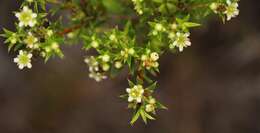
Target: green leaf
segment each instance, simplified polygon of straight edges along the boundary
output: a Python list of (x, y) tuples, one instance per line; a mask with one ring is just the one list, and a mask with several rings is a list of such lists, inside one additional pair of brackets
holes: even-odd
[(201, 26), (201, 24), (190, 22), (186, 22), (185, 21), (184, 26), (188, 28), (197, 27)]
[(146, 124), (147, 124), (147, 118), (144, 110), (142, 108), (140, 112), (143, 122)]
[(154, 82), (153, 84), (146, 88), (149, 90), (155, 91), (154, 90), (156, 89), (157, 83), (158, 82)]
[(128, 83), (131, 88), (135, 86), (135, 84), (130, 80), (128, 80)]
[(137, 121), (140, 116), (140, 112), (141, 108), (139, 108), (137, 112), (136, 112), (132, 118), (131, 122), (129, 123), (132, 125)]
[(155, 120), (155, 118), (150, 115), (146, 112), (144, 110), (144, 113), (145, 117), (151, 120)]
[(166, 109), (167, 111), (168, 108), (159, 102), (157, 100), (156, 105), (157, 107), (161, 109)]

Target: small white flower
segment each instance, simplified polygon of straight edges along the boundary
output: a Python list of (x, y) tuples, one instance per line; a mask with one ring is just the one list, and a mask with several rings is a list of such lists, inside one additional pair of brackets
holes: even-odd
[(232, 19), (230, 18), (233, 18), (239, 15), (238, 4), (237, 2), (233, 2), (233, 3), (229, 0), (227, 0), (227, 4), (228, 4), (226, 11), (224, 12), (227, 16), (227, 19), (228, 21)]
[(34, 48), (34, 46), (37, 42), (38, 40), (35, 36), (31, 35), (33, 34), (29, 32), (28, 35), (24, 41), (27, 46), (27, 47), (32, 48)]
[(180, 52), (182, 52), (185, 47), (191, 46), (191, 43), (189, 37), (190, 33), (183, 33), (177, 32), (175, 40), (171, 45), (170, 43), (170, 48), (172, 49), (176, 47), (178, 47)]
[(157, 61), (159, 58), (159, 54), (155, 52), (154, 52), (150, 54), (150, 56), (153, 61)]
[(19, 68), (19, 69), (23, 69), (24, 67), (31, 68), (32, 68), (31, 60), (32, 56), (32, 54), (30, 53), (28, 53), (24, 51), (20, 50), (19, 53), (19, 54), (15, 59), (14, 57), (14, 62), (17, 63), (17, 64)]
[(127, 88), (126, 90), (128, 94), (128, 102), (131, 102), (136, 101), (137, 103), (141, 103), (142, 101), (144, 91), (143, 86), (139, 85), (136, 85), (132, 88)]
[(37, 18), (37, 14), (32, 12), (33, 11), (26, 6), (24, 6), (22, 11), (15, 14), (16, 18), (17, 17), (19, 21), (19, 27), (23, 27), (23, 26), (27, 27), (28, 26), (32, 27), (35, 26), (36, 22), (37, 24), (36, 16)]

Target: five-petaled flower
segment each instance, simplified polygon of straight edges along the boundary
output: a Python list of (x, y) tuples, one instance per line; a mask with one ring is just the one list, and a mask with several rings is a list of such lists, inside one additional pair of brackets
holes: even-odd
[(236, 2), (232, 2), (229, 0), (227, 0), (227, 4), (228, 4), (226, 11), (224, 13), (226, 14), (228, 22), (230, 20), (232, 19), (230, 18), (233, 18), (239, 15), (238, 3)]
[(142, 101), (143, 96), (144, 92), (143, 86), (141, 85), (135, 85), (135, 86), (131, 88), (127, 88), (126, 90), (128, 94), (128, 101), (131, 102), (136, 101), (137, 103), (141, 103)]
[(25, 51), (20, 50), (19, 53), (19, 54), (15, 59), (14, 57), (14, 62), (17, 63), (17, 64), (19, 68), (19, 69), (23, 69), (24, 67), (31, 68), (32, 68), (31, 60), (32, 56), (32, 54)]
[(185, 33), (177, 32), (176, 35), (175, 41), (171, 44), (170, 45), (170, 49), (172, 49), (176, 47), (178, 47), (180, 52), (182, 52), (185, 47), (191, 46), (191, 43), (189, 38), (190, 34), (191, 33)]
[(24, 27), (22, 26), (28, 27), (26, 26), (34, 27), (37, 22), (36, 18), (37, 16), (37, 14), (35, 13), (30, 9), (26, 6), (24, 6), (21, 12), (16, 13), (15, 16), (18, 18), (19, 22), (19, 27)]
[(24, 41), (26, 43), (27, 47), (32, 48), (36, 48), (36, 45), (38, 44), (36, 44), (38, 40), (36, 37), (32, 35), (33, 34), (29, 32), (28, 35)]

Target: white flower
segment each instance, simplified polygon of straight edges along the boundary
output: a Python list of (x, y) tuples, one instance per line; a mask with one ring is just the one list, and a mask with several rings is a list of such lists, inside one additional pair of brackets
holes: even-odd
[(30, 48), (34, 48), (34, 45), (37, 43), (38, 39), (29, 32), (28, 35), (24, 41), (26, 45), (27, 44), (28, 47)]
[(159, 54), (155, 52), (154, 52), (150, 54), (150, 56), (153, 61), (157, 61), (159, 58)]
[(144, 91), (143, 86), (139, 85), (136, 85), (132, 88), (127, 88), (126, 90), (128, 94), (128, 102), (131, 102), (136, 101), (137, 103), (141, 103), (142, 101), (142, 99)]
[(227, 0), (227, 4), (228, 4), (226, 11), (224, 12), (227, 16), (227, 19), (228, 21), (232, 19), (230, 18), (233, 18), (239, 15), (238, 4), (237, 2), (233, 2), (233, 3), (229, 0)]
[(19, 26), (21, 27), (26, 26), (24, 27), (28, 26), (32, 27), (36, 25), (35, 24), (38, 22), (36, 20), (37, 14), (32, 12), (33, 11), (26, 6), (24, 6), (22, 11), (18, 13), (17, 13), (14, 15), (18, 18), (19, 22)]
[(177, 32), (175, 40), (171, 45), (170, 43), (170, 48), (172, 49), (176, 47), (178, 47), (180, 52), (182, 52), (185, 47), (191, 46), (191, 43), (189, 37), (190, 33), (183, 33)]
[(31, 68), (32, 68), (31, 60), (32, 56), (32, 54), (30, 53), (28, 53), (24, 51), (20, 50), (19, 53), (19, 54), (15, 59), (14, 57), (14, 62), (18, 64), (19, 69), (23, 69), (24, 67)]

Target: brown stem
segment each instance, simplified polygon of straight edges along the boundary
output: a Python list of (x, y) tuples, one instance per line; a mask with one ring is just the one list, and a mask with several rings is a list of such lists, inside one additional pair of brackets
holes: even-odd
[(60, 36), (63, 36), (76, 30), (80, 29), (84, 24), (82, 23), (77, 25), (76, 25), (72, 27), (67, 28), (57, 34)]

